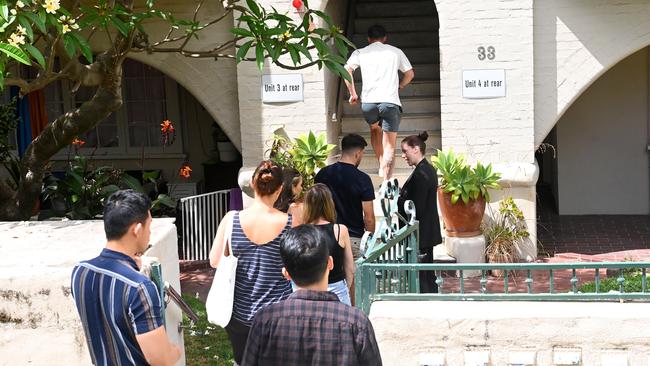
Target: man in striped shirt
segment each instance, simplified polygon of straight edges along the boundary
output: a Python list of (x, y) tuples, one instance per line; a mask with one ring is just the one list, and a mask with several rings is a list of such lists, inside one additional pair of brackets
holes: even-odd
[(162, 320), (162, 304), (156, 285), (147, 277), (139, 273), (139, 268), (134, 258), (142, 254), (148, 247), (152, 220), (149, 210), (151, 203), (146, 196), (131, 190), (123, 190), (112, 194), (107, 200), (104, 211), (104, 226), (107, 239), (106, 246), (98, 257), (78, 264), (74, 269), (72, 275), (72, 292), (83, 326), (92, 362), (96, 365), (173, 365), (181, 356), (180, 350), (168, 340)]

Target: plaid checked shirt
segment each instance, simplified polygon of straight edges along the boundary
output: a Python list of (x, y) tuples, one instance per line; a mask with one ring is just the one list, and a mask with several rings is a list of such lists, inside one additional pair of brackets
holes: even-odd
[(333, 292), (300, 290), (291, 295), (288, 299), (262, 309), (255, 314), (241, 366), (265, 365), (382, 365), (381, 357), (375, 338), (373, 327), (366, 315), (360, 310), (341, 303)]

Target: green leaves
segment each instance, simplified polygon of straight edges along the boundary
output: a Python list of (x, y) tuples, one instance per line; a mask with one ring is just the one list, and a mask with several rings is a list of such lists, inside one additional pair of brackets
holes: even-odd
[(38, 49), (30, 44), (26, 44), (23, 46), (28, 53), (36, 60), (41, 67), (41, 68), (45, 69), (46, 67), (45, 61), (44, 57)]
[(329, 155), (336, 145), (326, 143), (326, 135), (324, 132), (316, 136), (311, 130), (308, 134), (304, 134), (291, 141), (283, 136), (275, 134), (269, 157), (281, 166), (294, 168), (300, 172), (303, 179), (303, 189), (307, 189), (312, 186), (317, 167), (321, 168), (325, 166)]
[(11, 58), (17, 61), (26, 65), (30, 65), (32, 64), (28, 55), (21, 49), (15, 46), (8, 44), (4, 43), (0, 43), (0, 51), (7, 55)]
[[(303, 3), (307, 10), (299, 23), (287, 15), (278, 13), (276, 8), (266, 9), (253, 0), (246, 0), (247, 8), (244, 8), (236, 22), (245, 24), (245, 27), (237, 27), (229, 30), (243, 42), (237, 45), (236, 60), (241, 62), (251, 47), (255, 46), (255, 60), (259, 70), (263, 71), (264, 59), (268, 58), (273, 63), (283, 68), (295, 70), (317, 65), (320, 69), (323, 65), (334, 73), (350, 81), (351, 77), (343, 66), (348, 55), (349, 46), (355, 47), (342, 33), (338, 27), (332, 24), (331, 18), (323, 12), (308, 8), (307, 2)], [(320, 18), (325, 25), (321, 27), (316, 27), (316, 18)]]
[(451, 201), (454, 205), (460, 198), (465, 203), (477, 199), (482, 195), (488, 202), (490, 198), (488, 189), (501, 189), (497, 182), (501, 177), (499, 173), (493, 173), (491, 164), (484, 166), (479, 161), (473, 169), (465, 162), (465, 158), (461, 155), (455, 155), (452, 149), (445, 153), (439, 150), (436, 155), (431, 158), (432, 163), (441, 179), (441, 187), (443, 191), (452, 194)]

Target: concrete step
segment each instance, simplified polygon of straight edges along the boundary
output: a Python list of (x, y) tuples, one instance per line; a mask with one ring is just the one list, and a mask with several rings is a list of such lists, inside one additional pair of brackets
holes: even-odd
[[(412, 97), (419, 96), (417, 97), (432, 96), (440, 97), (440, 80), (424, 79), (414, 79), (408, 86), (401, 90), (399, 92), (400, 97)], [(359, 94), (362, 90), (362, 81), (355, 81), (355, 88)], [(346, 92), (346, 98), (350, 97)]]
[(356, 18), (373, 18), (389, 16), (394, 17), (422, 16), (429, 15), (433, 18), (437, 14), (434, 2), (430, 1), (390, 1), (368, 2), (361, 2), (356, 5)]
[[(426, 130), (440, 131), (441, 127), (440, 118), (440, 113), (432, 114), (427, 114), (407, 113), (402, 115), (400, 125), (400, 129), (404, 131), (416, 131), (418, 132)], [(341, 127), (343, 134), (352, 133), (369, 132), (369, 127), (365, 120), (360, 116), (344, 116)]]
[[(413, 69), (415, 73), (415, 77), (413, 82), (420, 80), (440, 80), (440, 73), (439, 64), (413, 64), (412, 62)], [(361, 69), (357, 68), (353, 74), (355, 81), (361, 81), (362, 79)], [(400, 76), (403, 73), (399, 72)]]
[[(410, 31), (412, 32), (396, 33), (392, 33), (388, 35), (388, 44), (392, 45), (401, 49), (409, 47), (429, 47), (438, 48), (438, 41), (439, 39), (437, 31)], [(358, 32), (352, 36), (351, 41), (359, 48), (364, 47), (368, 45), (367, 36), (365, 32), (362, 33)]]
[[(366, 171), (377, 173), (379, 167), (379, 163), (370, 144), (370, 138), (369, 131), (365, 133), (360, 133), (360, 135), (364, 137), (368, 143), (368, 147), (365, 149), (364, 156), (360, 164), (359, 168)], [(409, 169), (408, 165), (401, 156), (400, 142), (407, 136), (421, 133), (423, 131), (400, 131), (396, 140), (397, 142), (397, 147), (395, 151), (394, 165), (395, 169)], [(427, 131), (429, 136), (426, 142), (427, 147), (425, 155), (428, 157), (435, 154), (436, 150), (441, 148), (441, 136), (440, 131)]]
[(412, 65), (419, 64), (435, 64), (439, 63), (439, 51), (437, 48), (427, 47), (410, 47), (402, 49)]
[[(397, 178), (399, 183), (399, 187), (402, 187), (408, 178), (412, 171), (412, 168), (407, 168), (405, 169), (394, 169), (393, 174), (393, 178)], [(377, 168), (373, 170), (362, 170), (367, 173), (370, 177), (373, 185), (377, 190), (383, 181), (383, 177), (378, 176), (377, 173), (378, 173)], [(381, 210), (379, 210), (379, 215), (381, 215)], [(376, 216), (378, 214), (376, 210), (375, 212)]]
[(416, 16), (412, 17), (409, 17), (407, 22), (404, 17), (395, 17), (361, 18), (355, 19), (354, 26), (355, 33), (367, 35), (367, 29), (371, 26), (377, 24), (382, 25), (386, 30), (390, 39), (392, 39), (394, 33), (403, 32), (434, 31), (437, 33), (439, 27), (437, 17), (427, 16)]
[[(432, 96), (427, 96), (425, 97), (410, 97), (400, 98), (403, 110), (403, 112), (414, 113), (440, 113), (440, 97)], [(345, 116), (352, 116), (356, 115), (358, 116), (362, 115), (361, 104), (351, 105), (348, 103), (344, 103), (343, 112)]]

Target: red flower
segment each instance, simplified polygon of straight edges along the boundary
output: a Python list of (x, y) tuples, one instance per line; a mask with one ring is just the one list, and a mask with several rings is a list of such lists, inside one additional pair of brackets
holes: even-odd
[(161, 124), (161, 130), (163, 134), (168, 133), (174, 132), (175, 130), (171, 121), (169, 120), (164, 120)]
[(300, 10), (303, 5), (303, 1), (301, 0), (293, 0), (292, 5), (295, 9)]
[(175, 129), (171, 121), (169, 120), (164, 120), (161, 124), (162, 144), (165, 146), (171, 145), (175, 141), (176, 135)]
[(71, 143), (77, 147), (78, 148), (82, 147), (86, 142), (82, 140), (77, 137), (75, 137)]
[(191, 168), (189, 164), (190, 163), (184, 163), (182, 167), (179, 170), (179, 176), (185, 179), (189, 179), (191, 176), (192, 169)]

